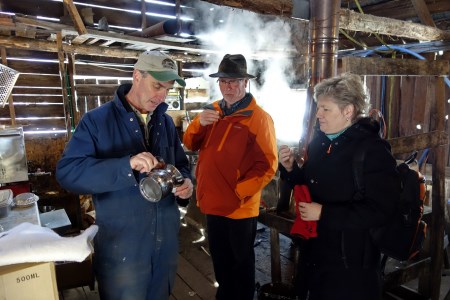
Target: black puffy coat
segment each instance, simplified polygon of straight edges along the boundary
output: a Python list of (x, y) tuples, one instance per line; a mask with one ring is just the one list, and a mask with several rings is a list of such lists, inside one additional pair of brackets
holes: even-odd
[[(381, 291), (381, 281), (379, 269), (380, 252), (372, 243), (369, 234), (369, 229), (384, 224), (394, 211), (396, 201), (400, 193), (400, 182), (395, 168), (396, 162), (390, 151), (390, 146), (385, 140), (378, 138), (379, 126), (373, 119), (362, 118), (332, 141), (319, 129), (308, 146), (306, 163), (300, 169), (296, 168), (290, 173), (280, 166), (281, 175), (290, 185), (306, 184), (309, 188), (313, 202), (322, 203), (322, 213), (317, 225), (318, 237), (301, 243), (301, 255), (300, 285), (310, 291), (310, 300), (344, 300), (380, 299)], [(356, 190), (353, 179), (352, 161), (359, 143), (366, 138), (374, 139), (373, 145), (366, 154), (364, 164), (365, 197), (358, 201), (353, 199)]]

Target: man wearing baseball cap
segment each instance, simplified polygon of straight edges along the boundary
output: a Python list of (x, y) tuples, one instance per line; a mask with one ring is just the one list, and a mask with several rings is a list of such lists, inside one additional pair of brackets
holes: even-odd
[(184, 143), (187, 148), (195, 151), (200, 150), (196, 173), (197, 182), (196, 197), (198, 206), (206, 216), (208, 241), (216, 279), (219, 285), (216, 295), (216, 300), (253, 300), (255, 291), (255, 261), (254, 244), (262, 190), (271, 180), (277, 169), (277, 149), (274, 125), (271, 116), (260, 107), (251, 93), (246, 91), (249, 80), (256, 77), (247, 73), (247, 64), (244, 56), (240, 54), (227, 54), (223, 58), (216, 73), (209, 76), (217, 79), (223, 98), (205, 107), (204, 111), (199, 114), (188, 127), (183, 138)]
[[(83, 116), (57, 165), (56, 178), (62, 187), (76, 194), (92, 194), (96, 215), (96, 224), (100, 227), (94, 241), (94, 268), (101, 299), (131, 299), (164, 300), (169, 298), (175, 280), (178, 249), (178, 230), (180, 221), (178, 204), (187, 205), (193, 191), (188, 160), (182, 146), (172, 119), (166, 112), (168, 105), (164, 102), (168, 92), (176, 83), (185, 87), (185, 81), (179, 76), (176, 62), (162, 52), (148, 51), (140, 55), (134, 67), (132, 83), (119, 86), (112, 100), (88, 112)], [(172, 193), (157, 202), (150, 202), (143, 197), (139, 189), (139, 182), (156, 166), (161, 159), (177, 168), (185, 178), (184, 183)]]

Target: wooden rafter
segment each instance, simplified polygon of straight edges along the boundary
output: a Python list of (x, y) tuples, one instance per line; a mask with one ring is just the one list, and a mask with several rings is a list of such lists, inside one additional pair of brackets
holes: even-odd
[(59, 67), (60, 82), (61, 84), (62, 92), (64, 107), (65, 123), (67, 131), (67, 137), (70, 138), (71, 136), (71, 125), (70, 127), (71, 122), (69, 110), (69, 102), (67, 92), (67, 82), (66, 73), (67, 69), (65, 63), (65, 58), (64, 51), (62, 45), (62, 36), (59, 32), (57, 35), (57, 43)]
[[(143, 52), (140, 50), (130, 50), (97, 46), (79, 45), (70, 45), (63, 42), (62, 47), (65, 53), (108, 57), (123, 58), (136, 58)], [(57, 46), (54, 42), (46, 41), (32, 40), (25, 38), (21, 38), (2, 36), (0, 34), (0, 44), (2, 47), (15, 49), (43, 51), (48, 52), (58, 52)], [(176, 60), (181, 60), (191, 62), (207, 62), (210, 60), (203, 56), (170, 53), (171, 57)]]
[[(374, 1), (370, 0), (368, 1), (364, 1), (368, 4), (364, 6), (364, 13), (374, 15), (381, 16), (403, 20), (408, 20), (417, 17), (417, 12), (410, 0), (408, 1)], [(438, 13), (442, 13), (450, 10), (450, 2), (447, 0), (425, 0), (427, 7), (428, 11), (433, 14)], [(350, 2), (354, 3), (354, 0), (342, 0), (342, 2)]]
[(233, 0), (209, 0), (205, 1), (201, 1), (211, 3), (213, 4), (235, 8), (243, 9), (251, 11), (262, 14), (274, 15), (279, 16), (285, 16), (289, 17), (292, 15), (293, 1), (291, 0), (280, 0), (276, 1), (270, 0), (243, 0), (239, 1)]
[(418, 16), (422, 24), (432, 27), (436, 27), (436, 26), (425, 1), (426, 0), (411, 0), (411, 1)]
[[(141, 51), (119, 49), (103, 47), (83, 45), (70, 45), (66, 43), (62, 43), (62, 47), (65, 53), (75, 53), (85, 55), (103, 56), (110, 57), (137, 58)], [(0, 36), (0, 43), (3, 47), (7, 48), (11, 48), (29, 50), (33, 50), (51, 52), (58, 52), (57, 46), (54, 42), (37, 40), (32, 40), (25, 38), (10, 37), (4, 36)]]
[[(179, 43), (164, 41), (148, 38), (137, 37), (129, 35), (125, 35), (121, 34), (90, 29), (86, 29), (87, 32), (82, 36), (86, 38), (107, 40), (111, 40), (118, 43), (128, 44), (138, 46), (146, 50), (159, 48), (193, 52), (202, 53), (213, 53), (214, 51), (206, 49), (205, 47), (197, 45), (186, 45)], [(61, 24), (39, 20), (33, 18), (21, 17), (15, 17), (16, 22), (23, 23), (30, 26), (34, 26), (56, 32), (61, 32), (63, 36), (78, 36), (78, 33), (72, 28), (74, 27)]]
[[(143, 49), (167, 49), (198, 53), (209, 53), (213, 52), (196, 45), (186, 45), (178, 43), (163, 41), (147, 38), (138, 37), (94, 30), (87, 30), (87, 33), (81, 36), (70, 26), (57, 23), (43, 21), (27, 17), (15, 16), (14, 20), (19, 23), (56, 32), (61, 31), (64, 36), (74, 37), (71, 45), (64, 43), (63, 48), (65, 52), (70, 53), (86, 54), (103, 56), (122, 57), (131, 57), (135, 58)], [(442, 31), (438, 29), (418, 24), (360, 14), (349, 10), (341, 10), (340, 23), (340, 27), (346, 29), (355, 31), (374, 32), (382, 34), (388, 34), (393, 36), (400, 35), (420, 40), (424, 39), (429, 40), (448, 40), (450, 33)], [(40, 41), (36, 41), (38, 44), (25, 39), (21, 40), (16, 40), (13, 38), (2, 38), (0, 35), (0, 41), (5, 42), (6, 47), (16, 47), (22, 49), (32, 49), (56, 52), (52, 43), (47, 43)], [(100, 44), (106, 46), (116, 42), (128, 45), (121, 48), (98, 47), (86, 45), (86, 41), (93, 40), (93, 39), (102, 40)], [(285, 2), (281, 1), (277, 4), (271, 4), (265, 9), (278, 5), (285, 8), (287, 7)], [(198, 57), (198, 61), (205, 61), (204, 57)], [(241, 7), (245, 7), (246, 3), (244, 0)], [(84, 43), (84, 45), (73, 45), (78, 43)], [(395, 25), (389, 26), (385, 25), (390, 23)], [(296, 21), (289, 18), (291, 23)], [(263, 3), (266, 1), (258, 1), (258, 3)], [(192, 61), (189, 57), (186, 61)]]
[(145, 0), (141, 0), (141, 28), (142, 30), (146, 28), (147, 27), (146, 8), (146, 2)]
[[(346, 9), (341, 9), (340, 12), (339, 26), (341, 29), (367, 33), (372, 34), (376, 33), (379, 34), (415, 39), (423, 41), (446, 40), (450, 40), (450, 33), (430, 26), (393, 19), (358, 13), (354, 11)], [(293, 4), (292, 1), (286, 0), (275, 1), (269, 0), (260, 0), (256, 1), (250, 0), (237, 1), (233, 0), (207, 0), (203, 2), (243, 9), (257, 13), (289, 17), (292, 15)]]
[(340, 12), (339, 28), (359, 32), (363, 32), (375, 34), (380, 34), (406, 38), (422, 41), (432, 41), (441, 40), (450, 41), (450, 32), (445, 31), (432, 27), (416, 23), (407, 22), (399, 20), (357, 13), (351, 10), (341, 9)]
[(69, 12), (70, 16), (79, 35), (82, 35), (87, 33), (86, 27), (85, 27), (80, 15), (73, 2), (73, 0), (63, 0), (64, 3), (66, 7)]

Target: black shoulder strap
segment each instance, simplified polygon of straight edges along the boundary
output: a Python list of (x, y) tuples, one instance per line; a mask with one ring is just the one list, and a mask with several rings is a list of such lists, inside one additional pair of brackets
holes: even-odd
[(358, 201), (362, 200), (364, 196), (365, 192), (364, 179), (364, 163), (367, 151), (371, 143), (375, 140), (370, 138), (369, 139), (365, 139), (358, 144), (352, 162), (353, 176), (356, 192), (353, 197), (353, 200)]

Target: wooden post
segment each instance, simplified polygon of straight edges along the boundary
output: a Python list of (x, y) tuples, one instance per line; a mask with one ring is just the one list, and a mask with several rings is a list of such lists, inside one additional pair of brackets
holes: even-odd
[(146, 27), (147, 29), (146, 14), (146, 2), (145, 0), (141, 0), (141, 28), (143, 31)]
[[(445, 210), (446, 206), (445, 195), (445, 168), (447, 147), (441, 146), (434, 149), (432, 176), (432, 216), (430, 241), (432, 246), (431, 251), (430, 286), (431, 300), (438, 300), (440, 295), (440, 290), (443, 262), (443, 253), (445, 218)], [(436, 130), (445, 131), (445, 84), (443, 78), (439, 77), (436, 83), (436, 113), (435, 126)]]
[(281, 272), (280, 253), (279, 232), (278, 230), (274, 228), (270, 228), (270, 237), (271, 259), (271, 273), (272, 283), (280, 283), (281, 281)]
[(75, 93), (76, 89), (74, 77), (76, 73), (75, 60), (75, 54), (68, 54), (68, 62), (69, 80), (71, 100), (71, 104), (69, 108), (70, 110), (71, 108), (72, 118), (73, 116), (72, 124), (75, 128), (78, 123), (79, 123), (80, 117), (80, 112), (75, 109), (78, 107), (78, 95)]
[(71, 127), (71, 122), (70, 107), (68, 102), (67, 87), (65, 60), (64, 52), (62, 46), (62, 36), (61, 32), (58, 32), (57, 35), (58, 56), (59, 64), (59, 69), (62, 92), (64, 107), (65, 122), (66, 126), (67, 134), (67, 138), (70, 139), (72, 134)]
[(87, 33), (87, 31), (85, 27), (81, 17), (73, 2), (73, 0), (63, 0), (65, 6), (69, 12), (70, 16), (79, 35), (82, 35)]

